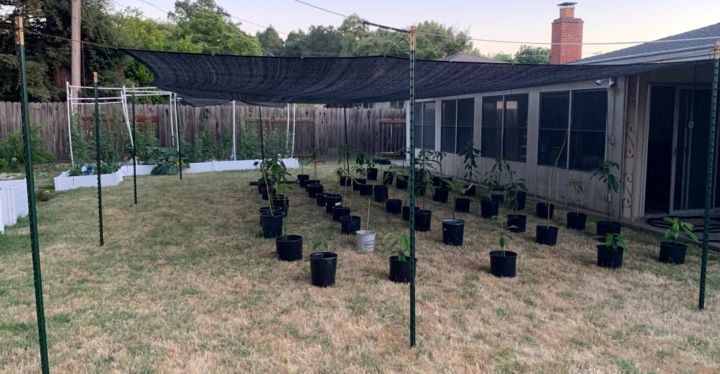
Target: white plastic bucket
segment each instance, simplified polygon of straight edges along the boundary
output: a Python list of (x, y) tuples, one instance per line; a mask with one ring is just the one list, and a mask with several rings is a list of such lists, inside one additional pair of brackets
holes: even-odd
[(372, 252), (374, 249), (375, 239), (376, 233), (372, 230), (358, 230), (356, 233), (356, 242), (357, 250), (361, 252)]

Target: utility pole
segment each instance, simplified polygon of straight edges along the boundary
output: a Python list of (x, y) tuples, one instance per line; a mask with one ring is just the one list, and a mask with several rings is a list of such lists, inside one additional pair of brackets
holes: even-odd
[[(71, 0), (71, 86), (81, 86), (81, 6), (81, 0)], [(77, 94), (73, 92), (73, 96), (77, 96)]]

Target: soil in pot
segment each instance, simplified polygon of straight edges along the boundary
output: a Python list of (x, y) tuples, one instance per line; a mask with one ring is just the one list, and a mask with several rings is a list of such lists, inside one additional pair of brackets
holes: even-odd
[(310, 178), (310, 175), (304, 174), (298, 174), (297, 176), (297, 180), (298, 184), (302, 187), (306, 187), (305, 186), (307, 182)]
[(342, 205), (342, 195), (339, 194), (327, 193), (325, 195), (325, 212), (329, 214), (333, 214), (333, 207), (340, 206)]
[(476, 196), (476, 185), (474, 184), (470, 185), (465, 185), (465, 189), (464, 196)]
[(512, 214), (508, 216), (506, 223), (508, 230), (514, 233), (521, 233), (525, 232), (526, 228), (527, 217), (524, 215)]
[(373, 167), (366, 169), (366, 174), (367, 180), (373, 180), (373, 181), (377, 180), (378, 174), (378, 169)]
[(306, 186), (306, 190), (309, 198), (316, 198), (318, 193), (320, 193), (324, 192), (324, 188), (323, 185), (319, 184), (309, 184)]
[(390, 268), (389, 271), (389, 279), (394, 282), (401, 283), (409, 283), (411, 279), (410, 262), (408, 258), (404, 261), (399, 261), (397, 256), (391, 256), (389, 259)]
[(264, 238), (275, 238), (281, 235), (282, 231), (283, 215), (281, 214), (274, 215), (268, 214), (261, 215), (261, 224)]
[(567, 229), (581, 230), (579, 231), (585, 230), (587, 218), (587, 215), (583, 213), (572, 212), (568, 212), (566, 216)]
[(484, 197), (481, 201), (481, 216), (484, 218), (489, 219), (493, 217), (498, 215), (499, 206), (498, 202)]
[(400, 214), (402, 209), (402, 200), (398, 199), (389, 199), (385, 201), (386, 205), (386, 211), (387, 213), (396, 214)]
[(418, 231), (431, 231), (431, 220), (432, 210), (421, 209), (416, 212), (415, 218), (415, 229)]
[(455, 212), (469, 212), (470, 210), (470, 206), (471, 200), (468, 198), (459, 197), (455, 199), (455, 204), (454, 208)]
[(687, 249), (687, 245), (680, 243), (669, 241), (662, 241), (660, 245), (659, 257), (659, 261), (665, 263), (680, 264), (684, 264)]
[(341, 233), (348, 235), (355, 234), (361, 227), (361, 219), (359, 216), (351, 215), (340, 216), (341, 229)]
[(392, 185), (394, 180), (394, 173), (390, 171), (384, 171), (383, 174), (383, 184), (388, 185)]
[(368, 181), (364, 178), (355, 178), (352, 182), (353, 186), (353, 190), (358, 191), (360, 190), (360, 186), (363, 185), (365, 185), (367, 182)]
[(316, 196), (316, 205), (319, 206), (324, 207), (325, 205), (325, 197), (327, 193), (323, 193), (318, 193)]
[(340, 218), (344, 216), (346, 216), (350, 214), (350, 208), (341, 206), (336, 206), (332, 207), (332, 216), (334, 221), (336, 221), (340, 222)]
[(449, 189), (443, 186), (439, 187), (434, 188), (433, 201), (444, 203), (448, 202), (449, 193)]
[(404, 190), (408, 188), (408, 177), (403, 175), (400, 175), (396, 177), (396, 188), (400, 190)]
[(489, 253), (490, 257), (490, 270), (491, 274), (497, 277), (515, 277), (516, 273), (517, 257), (517, 253), (505, 250), (506, 251), (492, 251)]
[(536, 204), (536, 216), (543, 219), (548, 219), (548, 218), (552, 219), (554, 214), (554, 204), (549, 204), (549, 208), (547, 203), (540, 202)]
[(282, 213), (286, 216), (288, 215), (290, 206), (289, 197), (285, 196), (286, 195), (278, 194), (280, 195), (275, 195), (272, 200), (272, 203), (273, 207), (279, 207), (282, 209)]
[(442, 224), (442, 235), (443, 243), (447, 245), (462, 246), (463, 242), (465, 221), (460, 219), (443, 219)]
[(624, 249), (621, 247), (614, 249), (605, 245), (597, 245), (597, 266), (609, 268), (618, 268), (622, 267), (623, 261), (623, 257)]
[(553, 246), (557, 244), (558, 227), (545, 225), (537, 225), (536, 228), (536, 243), (551, 246)]
[(279, 260), (284, 261), (297, 261), (302, 259), (302, 246), (303, 240), (302, 236), (298, 235), (287, 235), (283, 236), (278, 236), (276, 239), (276, 249)]
[(608, 234), (620, 234), (622, 227), (620, 222), (614, 221), (598, 221), (596, 228), (596, 234), (604, 238)]
[(386, 201), (388, 197), (388, 186), (384, 184), (380, 184), (378, 185), (374, 185), (373, 188), (374, 201), (377, 202), (382, 203)]
[(326, 287), (334, 285), (335, 283), (337, 264), (337, 254), (330, 252), (316, 252), (309, 255), (311, 271), (311, 284), (320, 287)]
[[(408, 221), (410, 217), (409, 213), (410, 211), (410, 210), (409, 206), (402, 206), (402, 217), (404, 221)], [(420, 209), (420, 208), (416, 206), (415, 209), (416, 214)]]
[(374, 249), (376, 234), (374, 230), (357, 230), (356, 233), (356, 247), (358, 251), (363, 252), (372, 252)]
[(365, 185), (360, 185), (359, 191), (361, 196), (372, 196), (373, 194), (373, 188), (374, 186), (370, 184), (363, 184)]

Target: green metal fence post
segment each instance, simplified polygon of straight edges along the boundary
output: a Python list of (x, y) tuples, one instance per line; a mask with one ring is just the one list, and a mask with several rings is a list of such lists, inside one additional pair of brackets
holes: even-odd
[(175, 103), (174, 107), (176, 124), (177, 142), (176, 146), (177, 148), (177, 153), (179, 169), (179, 177), (182, 182), (183, 178), (183, 171), (182, 173), (183, 167), (182, 155), (181, 142), (181, 135), (180, 128), (179, 111), (177, 107), (177, 103), (178, 99), (175, 95)]
[(410, 133), (409, 138), (410, 158), (409, 162), (410, 166), (409, 211), (409, 227), (410, 261), (410, 283), (409, 287), (410, 309), (409, 327), (410, 339), (410, 347), (416, 346), (415, 289), (416, 267), (416, 259), (415, 252), (416, 248), (415, 233), (415, 163), (414, 140), (415, 104), (415, 70), (416, 48), (416, 30), (414, 26), (409, 29), (410, 57), (410, 65), (409, 69), (410, 75), (410, 88), (409, 99), (410, 111), (409, 116), (410, 120), (409, 125), (409, 129)]
[(93, 72), (93, 78), (94, 96), (95, 100), (94, 109), (95, 134), (96, 156), (97, 189), (98, 193), (98, 205), (99, 239), (99, 246), (104, 246), (103, 206), (102, 196), (101, 165), (101, 146), (100, 141), (101, 137), (100, 130), (100, 115), (98, 91), (98, 83), (97, 72)]
[(21, 85), (21, 101), (22, 125), (25, 161), (26, 182), (28, 201), (31, 248), (37, 319), (42, 373), (49, 374), (49, 365), (44, 308), (42, 280), (37, 217), (37, 212), (32, 161), (31, 137), (30, 133), (25, 54), (23, 17), (15, 17), (15, 36), (16, 46), (19, 62), (19, 69)]
[(713, 56), (714, 63), (713, 68), (713, 75), (711, 109), (709, 132), (709, 143), (707, 161), (706, 189), (703, 228), (703, 236), (701, 262), (701, 267), (699, 293), (699, 310), (704, 309), (706, 288), (706, 280), (709, 240), (709, 215), (712, 203), (714, 172), (714, 163), (716, 136), (717, 110), (718, 104), (718, 76), (720, 73), (720, 41), (716, 41)]
[(137, 164), (137, 156), (136, 151), (137, 147), (136, 126), (136, 106), (135, 89), (135, 85), (133, 82), (132, 86), (132, 108), (131, 106), (132, 114), (132, 147), (133, 169), (133, 177), (134, 199), (134, 203), (136, 206), (138, 202), (137, 183), (137, 172), (136, 168)]

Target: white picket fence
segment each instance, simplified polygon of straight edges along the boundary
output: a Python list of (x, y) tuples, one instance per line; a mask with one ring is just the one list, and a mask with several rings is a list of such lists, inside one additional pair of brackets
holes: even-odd
[(26, 180), (22, 179), (20, 180), (0, 181), (0, 233), (4, 233), (5, 227), (16, 224), (18, 219), (28, 214), (28, 208)]

